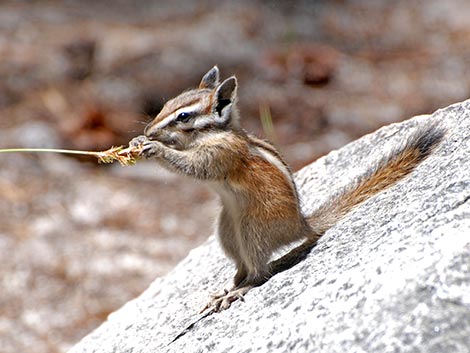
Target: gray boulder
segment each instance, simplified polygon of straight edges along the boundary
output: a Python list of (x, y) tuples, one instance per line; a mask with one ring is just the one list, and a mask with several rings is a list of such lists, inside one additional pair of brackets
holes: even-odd
[(408, 136), (416, 126), (438, 121), (448, 130), (443, 142), (410, 176), (362, 204), (326, 233), (306, 259), (289, 270), (279, 273), (262, 286), (249, 291), (244, 302), (235, 302), (229, 310), (202, 318), (197, 312), (206, 303), (209, 293), (223, 288), (234, 274), (234, 267), (224, 256), (214, 236), (192, 252), (170, 274), (156, 280), (142, 295), (111, 315), (106, 322), (71, 349), (70, 353), (101, 352), (409, 352), (470, 352), (470, 100), (438, 111), (431, 116), (421, 116), (385, 127), (319, 159), (295, 175), (306, 213), (318, 207), (334, 192), (365, 172), (369, 166)]

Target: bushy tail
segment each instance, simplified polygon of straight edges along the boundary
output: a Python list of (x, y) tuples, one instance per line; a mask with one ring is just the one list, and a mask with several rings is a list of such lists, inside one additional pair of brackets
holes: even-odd
[(431, 125), (420, 129), (401, 146), (394, 150), (384, 158), (368, 173), (334, 197), (325, 205), (308, 217), (308, 222), (316, 233), (321, 236), (347, 214), (353, 208), (379, 192), (391, 186), (412, 172), (417, 165), (429, 156), (434, 148), (442, 139), (444, 135), (444, 131), (435, 125)]
[(370, 172), (360, 178), (354, 183), (329, 200), (327, 204), (323, 205), (319, 209), (309, 216), (307, 220), (312, 229), (312, 233), (305, 242), (281, 258), (271, 263), (271, 269), (273, 273), (279, 272), (289, 268), (305, 258), (318, 239), (356, 206), (372, 196), (396, 183), (412, 172), (417, 165), (429, 156), (434, 148), (444, 138), (445, 131), (435, 125), (421, 128), (402, 145), (380, 161)]

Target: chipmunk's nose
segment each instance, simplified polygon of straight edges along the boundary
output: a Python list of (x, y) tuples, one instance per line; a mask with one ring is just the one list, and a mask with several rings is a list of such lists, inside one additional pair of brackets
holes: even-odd
[(145, 128), (144, 131), (144, 135), (151, 139), (152, 137), (156, 137), (157, 133), (158, 133), (158, 129), (156, 129), (153, 123), (149, 123)]

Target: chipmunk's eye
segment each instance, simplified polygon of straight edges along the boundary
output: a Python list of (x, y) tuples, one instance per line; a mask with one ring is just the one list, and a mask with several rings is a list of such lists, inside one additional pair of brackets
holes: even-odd
[(177, 117), (176, 119), (177, 121), (185, 123), (189, 121), (189, 119), (193, 116), (190, 113), (186, 112), (181, 112)]

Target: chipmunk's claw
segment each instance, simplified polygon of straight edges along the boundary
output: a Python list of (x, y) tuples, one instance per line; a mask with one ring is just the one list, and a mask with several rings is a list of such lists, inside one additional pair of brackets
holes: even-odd
[(223, 294), (214, 295), (200, 312), (201, 313), (209, 309), (213, 313), (222, 311), (228, 309), (235, 300), (245, 301), (244, 295), (246, 294), (251, 287), (243, 287), (241, 288), (233, 289), (229, 291), (225, 289), (223, 290)]
[(142, 145), (141, 150), (139, 154), (140, 155), (148, 159), (159, 155), (162, 150), (162, 145), (160, 142), (156, 141), (146, 140)]
[(134, 138), (129, 142), (129, 146), (133, 148), (138, 148), (142, 146), (146, 141), (149, 141), (148, 137), (144, 135), (141, 135)]

